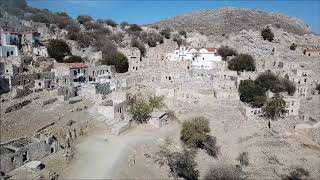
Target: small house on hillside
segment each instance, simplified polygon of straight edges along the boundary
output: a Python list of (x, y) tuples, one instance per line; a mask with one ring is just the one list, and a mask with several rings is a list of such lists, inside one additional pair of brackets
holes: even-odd
[(168, 117), (166, 112), (162, 112), (156, 111), (158, 112), (153, 112), (152, 111), (151, 116), (149, 120), (149, 123), (153, 126), (157, 128), (161, 128), (163, 125), (167, 124), (167, 121)]

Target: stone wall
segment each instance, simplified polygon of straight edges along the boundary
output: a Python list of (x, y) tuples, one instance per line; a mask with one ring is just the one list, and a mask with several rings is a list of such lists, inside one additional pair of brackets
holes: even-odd
[(43, 134), (38, 134), (33, 137), (29, 138), (21, 138), (17, 139), (4, 143), (0, 145), (1, 152), (0, 156), (1, 156), (0, 160), (1, 164), (1, 173), (7, 173), (21, 166), (27, 162), (39, 160), (48, 155), (54, 153), (58, 151), (59, 147), (58, 143), (55, 137), (51, 136), (41, 135)]

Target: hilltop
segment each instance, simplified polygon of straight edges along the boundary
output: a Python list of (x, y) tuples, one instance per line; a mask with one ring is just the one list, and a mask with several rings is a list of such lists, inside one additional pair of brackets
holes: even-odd
[(206, 35), (216, 35), (214, 36), (222, 35), (239, 32), (243, 30), (260, 30), (264, 27), (268, 25), (272, 25), (273, 27), (282, 28), (284, 31), (299, 35), (307, 34), (312, 32), (308, 25), (303, 22), (303, 21), (293, 17), (285, 16), (281, 14), (277, 13), (268, 13), (260, 10), (229, 7), (220, 9), (216, 10), (205, 10), (195, 11), (183, 15), (177, 16), (160, 21), (148, 26), (171, 27), (178, 30), (192, 31), (196, 30)]

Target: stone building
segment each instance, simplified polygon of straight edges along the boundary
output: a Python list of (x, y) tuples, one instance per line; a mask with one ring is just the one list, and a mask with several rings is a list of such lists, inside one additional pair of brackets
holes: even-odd
[(1, 174), (7, 173), (19, 167), (28, 162), (33, 161), (40, 160), (45, 157), (59, 150), (59, 145), (57, 139), (53, 136), (46, 135), (42, 134), (37, 134), (32, 137), (28, 138), (29, 137), (20, 138), (16, 139), (0, 144), (0, 152)]
[(22, 52), (25, 54), (32, 54), (33, 50), (33, 32), (23, 32), (21, 37)]
[(76, 41), (72, 40), (66, 40), (66, 42), (71, 48), (71, 53), (76, 56), (80, 56), (81, 58), (86, 59), (92, 63), (98, 62), (98, 61), (102, 59), (102, 51), (95, 51), (93, 47), (89, 46), (90, 47), (83, 48), (79, 47), (78, 43)]
[(10, 88), (16, 87), (17, 86), (21, 86), (31, 88), (33, 88), (35, 84), (35, 80), (46, 79), (53, 80), (54, 78), (54, 74), (50, 72), (44, 72), (42, 73), (32, 73), (28, 74), (26, 73), (22, 73), (15, 75), (11, 76), (7, 76), (8, 80), (9, 80)]
[(115, 71), (115, 66), (100, 65), (98, 66), (88, 66), (88, 80), (91, 81), (96, 82), (100, 82), (104, 80), (104, 79), (108, 79), (111, 80)]
[(166, 123), (167, 125), (167, 120), (168, 116), (167, 116), (166, 112), (162, 112), (158, 111), (157, 112), (153, 112), (151, 113), (149, 121), (148, 121), (150, 125), (154, 126), (152, 127), (160, 128), (164, 126)]
[(49, 89), (53, 89), (55, 87), (54, 80), (52, 79), (40, 79), (33, 81), (35, 82), (34, 89), (35, 91)]
[(88, 65), (84, 63), (59, 63), (52, 69), (51, 70), (55, 75), (57, 84), (62, 84), (67, 85), (65, 84), (70, 84), (73, 82), (85, 82), (89, 80), (89, 74)]
[(142, 62), (141, 64), (142, 59), (141, 54), (139, 49), (134, 47), (132, 47), (130, 48), (120, 49), (120, 53), (121, 51), (128, 59), (129, 66), (128, 71), (130, 72), (134, 72), (139, 71), (142, 67)]
[(214, 48), (196, 48), (188, 47), (183, 45), (176, 49), (175, 49), (173, 53), (167, 55), (167, 58), (171, 61), (191, 61), (194, 69), (215, 69), (221, 66), (222, 65), (219, 65), (222, 60), (222, 56), (217, 55), (217, 50)]
[(33, 54), (33, 55), (45, 57), (49, 57), (46, 46), (39, 46), (37, 47), (33, 47), (33, 52), (32, 50)]
[(304, 48), (303, 54), (307, 56), (320, 56), (320, 48), (306, 48), (305, 50)]
[[(279, 94), (283, 96), (283, 100), (285, 101), (286, 104), (285, 107), (285, 116), (295, 116), (299, 115), (300, 105), (300, 97), (296, 93), (292, 96), (285, 92)], [(272, 98), (274, 95), (275, 94), (270, 91), (267, 92), (267, 97), (270, 98)]]
[(245, 105), (243, 108), (242, 112), (243, 112), (246, 117), (259, 116), (263, 114), (262, 109), (260, 108), (255, 108)]
[(300, 104), (300, 99), (298, 97), (286, 95), (284, 97), (284, 101), (286, 102), (285, 111), (286, 112), (285, 115), (288, 116), (297, 116), (299, 114)]
[(0, 53), (0, 57), (7, 57), (14, 56), (18, 56), (18, 49), (17, 45), (11, 45), (15, 42), (18, 41), (18, 37), (17, 36), (12, 34), (8, 32), (4, 32), (1, 28), (1, 40)]

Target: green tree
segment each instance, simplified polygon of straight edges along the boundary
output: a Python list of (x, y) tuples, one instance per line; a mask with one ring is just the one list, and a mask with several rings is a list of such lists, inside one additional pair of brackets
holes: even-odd
[(134, 47), (138, 48), (142, 57), (145, 56), (146, 50), (145, 46), (144, 45), (140, 40), (141, 39), (136, 38), (132, 38), (131, 41), (131, 46)]
[(64, 60), (64, 63), (80, 63), (84, 62), (82, 58), (79, 56), (73, 56), (73, 55), (69, 57)]
[(269, 42), (273, 41), (274, 37), (274, 35), (270, 28), (268, 27), (266, 28), (264, 28), (261, 32), (261, 36), (262, 36), (264, 40), (268, 40)]
[(130, 103), (129, 108), (129, 112), (132, 116), (133, 120), (140, 124), (142, 123), (146, 123), (148, 120), (152, 111), (152, 110), (149, 105), (147, 101), (141, 98), (136, 98)]
[(127, 29), (131, 32), (136, 32), (139, 31), (137, 32), (142, 31), (142, 29), (139, 25), (135, 24), (131, 24), (133, 25), (129, 25), (131, 26)]
[(176, 42), (178, 46), (182, 46), (180, 45), (185, 44), (185, 40), (181, 38), (178, 34), (174, 34), (172, 39), (174, 39), (172, 40)]
[(161, 45), (163, 42), (163, 36), (160, 34), (154, 31), (150, 31), (152, 32), (148, 32), (146, 38), (143, 38), (147, 44), (151, 47), (155, 47), (157, 44), (158, 41)]
[(292, 96), (292, 94), (293, 96), (296, 90), (296, 87), (293, 82), (285, 78), (282, 78), (281, 82), (282, 80), (283, 90), (287, 92), (288, 92), (288, 94)]
[(170, 39), (171, 35), (171, 29), (169, 28), (164, 28), (166, 29), (162, 29), (160, 32), (160, 34), (164, 36), (166, 39)]
[(124, 73), (128, 71), (128, 68), (129, 66), (127, 57), (122, 53), (120, 52), (116, 52), (116, 53), (112, 55), (110, 59), (103, 59), (102, 64), (111, 65), (115, 65), (116, 72), (120, 73)]
[(239, 54), (239, 55), (235, 57), (228, 62), (228, 67), (230, 70), (239, 71), (237, 72), (248, 71), (255, 71), (255, 69), (256, 69), (254, 60), (252, 56), (247, 54)]
[(176, 179), (179, 177), (181, 177), (187, 180), (197, 180), (199, 176), (199, 170), (195, 169), (197, 165), (197, 163), (194, 159), (195, 157), (195, 153), (192, 151), (191, 151), (184, 149), (183, 152), (175, 152), (170, 154), (168, 165), (169, 165), (171, 175), (173, 175)]
[(112, 27), (117, 27), (117, 23), (113, 20), (112, 19), (108, 19), (104, 21), (106, 24)]
[(159, 109), (165, 106), (164, 101), (163, 103), (164, 97), (165, 96), (150, 96), (148, 102), (149, 100), (149, 106), (153, 112), (154, 109)]
[(220, 148), (221, 147), (217, 146), (217, 142), (216, 137), (210, 136), (208, 135), (205, 141), (202, 142), (202, 148), (206, 150), (207, 154), (215, 158), (217, 158), (217, 157), (220, 152)]
[(229, 46), (221, 46), (217, 51), (217, 53), (221, 56), (224, 61), (226, 61), (228, 56), (234, 56), (238, 55), (237, 51), (233, 49), (228, 47)]
[(282, 177), (282, 180), (307, 180), (310, 174), (308, 173), (310, 172), (300, 167), (297, 167), (295, 168), (291, 171), (289, 175), (286, 175)]
[(272, 120), (276, 120), (278, 118), (284, 113), (285, 113), (285, 108), (286, 104), (283, 98), (280, 94), (276, 93), (266, 104), (262, 109), (263, 112), (266, 117), (272, 119)]
[(264, 89), (256, 84), (254, 81), (250, 80), (245, 80), (240, 82), (239, 89), (238, 89), (240, 96), (240, 100), (243, 102), (249, 103), (251, 106), (256, 107), (262, 107), (266, 100), (266, 93)]
[(207, 140), (208, 134), (210, 131), (209, 124), (208, 120), (203, 117), (196, 117), (191, 120), (187, 121), (184, 121), (182, 124), (182, 128), (180, 134), (180, 138), (183, 143), (189, 147), (192, 148), (202, 147), (203, 146), (203, 142)]
[(320, 84), (317, 84), (316, 87), (316, 91), (317, 89), (320, 95)]
[(91, 16), (85, 15), (79, 15), (77, 18), (77, 19), (80, 24), (85, 24), (83, 23), (89, 22), (93, 20)]
[(62, 40), (58, 40), (54, 39), (55, 40), (50, 40), (49, 44), (47, 46), (48, 55), (53, 58), (58, 62), (62, 63), (65, 56), (70, 55), (71, 53), (70, 49), (66, 42)]
[(261, 74), (256, 78), (255, 83), (259, 86), (265, 89), (265, 91), (271, 90), (273, 92), (279, 92), (281, 90), (279, 84), (281, 84), (280, 80), (279, 79), (276, 75), (271, 72), (268, 71)]
[(290, 46), (290, 50), (294, 51), (297, 47), (298, 46), (294, 43), (293, 42)]

